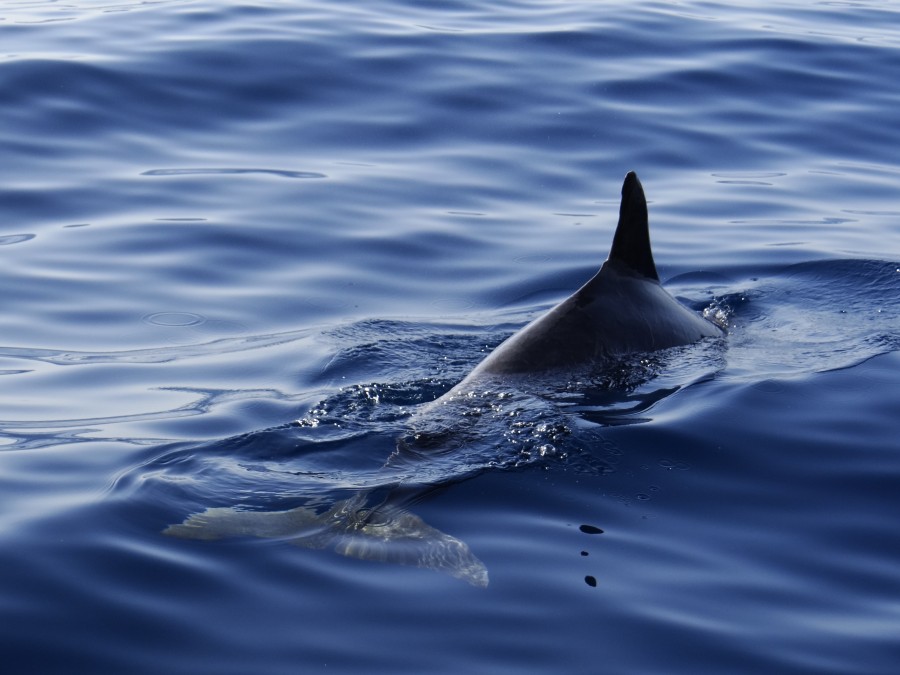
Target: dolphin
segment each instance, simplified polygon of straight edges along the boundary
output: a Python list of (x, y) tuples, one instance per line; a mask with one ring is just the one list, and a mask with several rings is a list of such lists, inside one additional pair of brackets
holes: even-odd
[[(391, 469), (428, 460), (428, 454), (449, 453), (465, 444), (460, 439), (476, 433), (480, 416), (465, 407), (477, 390), (503, 382), (517, 383), (523, 378), (560, 377), (578, 368), (599, 366), (628, 355), (651, 352), (724, 335), (722, 328), (681, 304), (661, 286), (650, 246), (647, 206), (643, 188), (635, 172), (628, 172), (623, 183), (619, 219), (609, 256), (596, 274), (576, 292), (503, 342), (458, 384), (441, 397), (423, 407), (409, 422), (413, 432), (398, 439), (397, 448), (385, 463), (387, 495), (376, 505), (368, 503), (374, 488), (365, 489), (321, 512), (307, 505), (284, 511), (252, 511), (229, 507), (209, 508), (163, 530), (173, 537), (209, 540), (240, 536), (279, 538), (302, 547), (333, 550), (345, 556), (417, 566), (443, 572), (483, 588), (489, 583), (487, 569), (465, 543), (430, 526), (400, 506), (410, 493), (405, 480), (390, 479)], [(435, 488), (425, 480), (423, 493)], [(443, 483), (461, 479), (456, 475), (450, 475)]]

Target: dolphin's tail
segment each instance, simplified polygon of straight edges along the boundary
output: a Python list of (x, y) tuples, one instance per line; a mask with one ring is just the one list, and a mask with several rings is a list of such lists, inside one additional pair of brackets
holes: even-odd
[(323, 514), (305, 506), (283, 511), (250, 511), (227, 507), (208, 509), (190, 516), (182, 523), (168, 526), (162, 533), (170, 536), (186, 539), (211, 540), (236, 537), (280, 538), (298, 546), (314, 549), (332, 549), (339, 554), (360, 559), (415, 566), (445, 573), (479, 587), (488, 586), (488, 571), (465, 543), (428, 525), (417, 516), (401, 509), (384, 506), (371, 510), (364, 507), (365, 495), (357, 495), (338, 503)]

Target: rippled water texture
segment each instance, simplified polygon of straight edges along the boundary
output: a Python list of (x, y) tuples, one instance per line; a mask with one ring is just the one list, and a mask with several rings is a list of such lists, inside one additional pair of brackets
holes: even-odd
[[(895, 673), (900, 662), (900, 548), (897, 525), (900, 298), (900, 10), (895, 3), (503, 2), (315, 2), (8, 0), (0, 5), (0, 618), (3, 672), (67, 673), (522, 672)], [(589, 279), (609, 251), (622, 177), (637, 170), (648, 194), (654, 255), (665, 286), (688, 306), (728, 324), (726, 339), (619, 362), (600, 373), (562, 373), (534, 397), (499, 386), (472, 392), (463, 406), (421, 428), (422, 413), (506, 337)], [(210, 542), (164, 536), (203, 513), (231, 536)], [(324, 513), (347, 528), (321, 527)]]

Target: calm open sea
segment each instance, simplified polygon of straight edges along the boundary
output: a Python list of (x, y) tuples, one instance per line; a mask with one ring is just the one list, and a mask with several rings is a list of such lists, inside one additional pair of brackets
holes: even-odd
[[(5, 673), (181, 673), (218, 675), (312, 673), (895, 673), (900, 666), (900, 8), (897, 2), (623, 2), (502, 0), (322, 2), (301, 0), (3, 0), (0, 16), (0, 660)], [(490, 420), (467, 440), (466, 452), (415, 467), (419, 479), (437, 486), (412, 495), (409, 508), (428, 524), (465, 542), (490, 572), (483, 589), (434, 571), (350, 558), (273, 539), (181, 540), (163, 536), (163, 529), (211, 506), (270, 511), (329, 504), (373, 485), (411, 415), (463, 377), (496, 344), (588, 279), (606, 257), (625, 171), (638, 171), (648, 195), (655, 256), (666, 287), (695, 309), (713, 308), (730, 323), (726, 340), (665, 355), (606, 389), (574, 390), (506, 427)]]

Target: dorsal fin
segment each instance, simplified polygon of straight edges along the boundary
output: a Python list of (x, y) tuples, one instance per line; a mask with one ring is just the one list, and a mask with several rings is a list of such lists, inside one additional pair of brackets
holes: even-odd
[(644, 191), (636, 174), (632, 171), (626, 175), (623, 185), (619, 219), (608, 260), (618, 262), (646, 277), (658, 281), (659, 279), (653, 258), (650, 243), (647, 207)]

